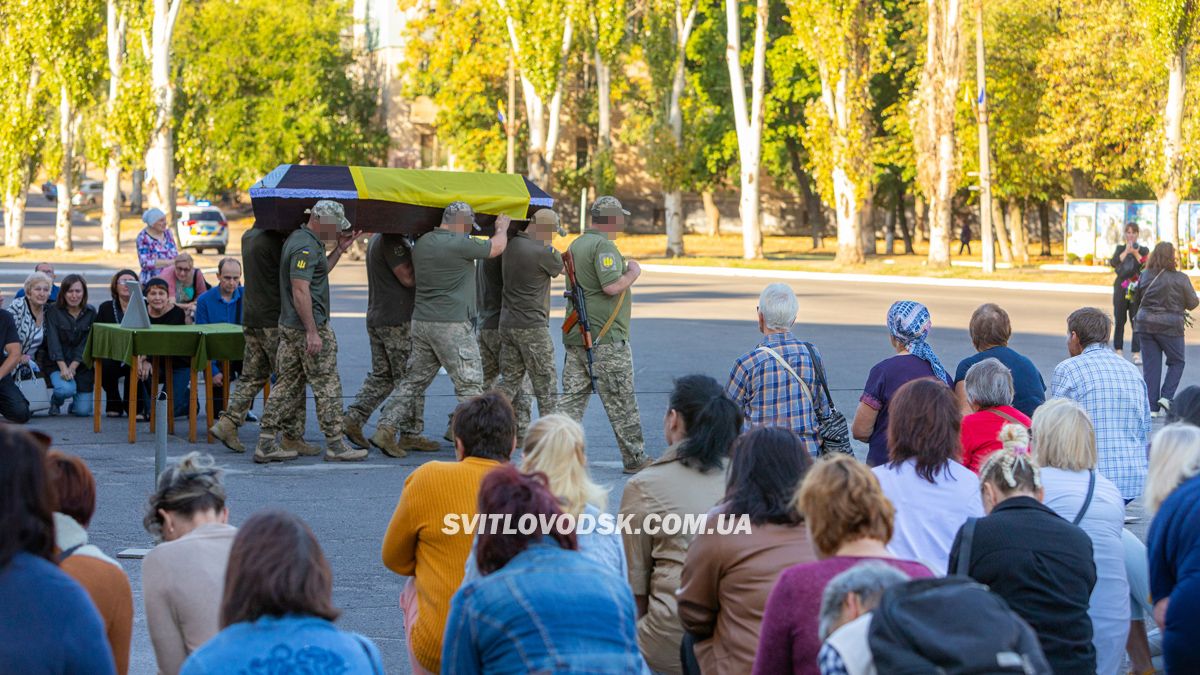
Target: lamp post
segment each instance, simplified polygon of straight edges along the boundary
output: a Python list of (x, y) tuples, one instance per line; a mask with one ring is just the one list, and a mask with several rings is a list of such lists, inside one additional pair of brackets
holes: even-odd
[(990, 161), (990, 144), (989, 140), (983, 28), (983, 0), (976, 0), (976, 44), (977, 122), (979, 138), (979, 182), (983, 272), (989, 274), (995, 272), (995, 257), (993, 247), (992, 209)]

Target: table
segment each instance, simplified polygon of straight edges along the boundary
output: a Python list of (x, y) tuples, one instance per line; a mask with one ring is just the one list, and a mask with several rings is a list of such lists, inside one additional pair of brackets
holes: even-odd
[[(104, 358), (119, 361), (135, 369), (138, 357), (186, 357), (190, 359), (191, 384), (189, 400), (189, 441), (196, 442), (196, 429), (198, 370), (213, 360), (223, 361), (226, 402), (230, 387), (228, 361), (241, 360), (244, 350), (243, 326), (226, 323), (195, 325), (155, 325), (145, 329), (128, 329), (116, 324), (94, 323), (85, 348), (84, 361), (94, 363), (94, 431), (98, 434), (101, 428), (102, 372)], [(136, 441), (137, 382), (130, 382), (128, 443)], [(211, 377), (206, 376), (207, 416), (211, 428), (213, 403)], [(173, 390), (170, 359), (164, 359), (166, 366), (166, 384), (169, 403), (173, 406)], [(157, 391), (159, 371), (155, 367), (152, 380), (153, 391)], [(173, 433), (174, 421), (173, 410), (169, 410), (168, 426)], [(130, 377), (137, 378), (134, 371)]]

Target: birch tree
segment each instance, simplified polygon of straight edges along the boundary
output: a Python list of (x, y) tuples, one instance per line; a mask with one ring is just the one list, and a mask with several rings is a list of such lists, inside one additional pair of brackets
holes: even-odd
[(102, 4), (97, 0), (56, 0), (43, 6), (50, 18), (46, 42), (46, 62), (53, 65), (52, 80), (58, 96), (59, 145), (55, 156), (59, 159), (57, 189), (58, 193), (55, 232), (55, 249), (61, 251), (73, 250), (71, 214), (76, 140), (80, 122), (79, 111), (93, 99), (94, 90), (99, 81), (100, 69), (96, 56), (100, 52)]
[(45, 16), (11, 0), (0, 0), (0, 38), (5, 46), (0, 52), (0, 108), (5, 112), (0, 117), (0, 193), (3, 197), (4, 221), (4, 246), (19, 248), (22, 244), (29, 184), (45, 138), (46, 129), (44, 76), (42, 66), (36, 55), (39, 50), (37, 39), (44, 34), (44, 28), (37, 25)]
[(591, 0), (579, 6), (585, 10), (584, 16), (588, 29), (586, 35), (592, 55), (596, 78), (597, 96), (597, 137), (598, 149), (593, 160), (595, 189), (600, 194), (612, 192), (615, 169), (613, 160), (611, 115), (612, 107), (612, 67), (617, 64), (623, 51), (626, 26), (627, 0)]
[(1156, 169), (1155, 184), (1158, 201), (1158, 220), (1160, 231), (1165, 230), (1177, 248), (1181, 245), (1181, 232), (1178, 219), (1181, 197), (1189, 188), (1190, 180), (1185, 174), (1183, 135), (1185, 104), (1185, 89), (1188, 53), (1200, 24), (1200, 3), (1196, 0), (1137, 0), (1138, 12), (1149, 33), (1151, 46), (1165, 62), (1167, 74), (1167, 94), (1162, 116), (1161, 147), (1161, 162)]
[(642, 19), (641, 46), (650, 71), (653, 119), (649, 147), (648, 167), (662, 185), (667, 237), (666, 256), (679, 257), (685, 255), (682, 198), (687, 162), (684, 156), (684, 99), (687, 89), (687, 45), (693, 34), (698, 8), (698, 0), (651, 0)]
[(930, 233), (928, 263), (936, 267), (948, 266), (950, 262), (950, 243), (953, 236), (952, 202), (958, 185), (958, 156), (955, 129), (955, 112), (963, 66), (963, 11), (961, 0), (926, 0), (926, 52), (915, 104), (918, 110), (912, 117), (914, 142), (917, 152), (917, 176), (919, 184), (928, 201)]
[(183, 0), (152, 0), (153, 6), (150, 46), (151, 52), (151, 92), (154, 111), (154, 120), (150, 146), (146, 160), (150, 206), (161, 208), (167, 215), (167, 223), (173, 223), (175, 219), (175, 170), (173, 125), (175, 87), (171, 77), (172, 39)]
[(859, 264), (865, 261), (860, 233), (864, 205), (871, 193), (874, 166), (872, 141), (874, 130), (869, 82), (878, 61), (882, 29), (877, 3), (872, 0), (789, 0), (792, 22), (802, 45), (816, 64), (821, 86), (820, 99), (809, 105), (805, 138), (811, 155), (819, 189), (825, 202), (833, 204), (837, 223), (837, 263)]
[(529, 178), (546, 189), (550, 185), (555, 150), (558, 142), (566, 64), (572, 45), (574, 24), (569, 0), (496, 0), (503, 15), (515, 62), (520, 73), (523, 97), (527, 117)]
[(757, 0), (754, 14), (755, 22), (752, 64), (750, 106), (748, 107), (742, 66), (740, 5), (738, 0), (725, 0), (727, 28), (726, 60), (729, 71), (734, 118), (738, 140), (740, 189), (739, 210), (743, 231), (743, 259), (762, 258), (762, 239), (760, 219), (760, 177), (762, 146), (762, 127), (765, 80), (765, 59), (767, 44), (767, 25), (769, 18), (769, 0)]
[(117, 0), (107, 0), (106, 13), (106, 35), (108, 82), (108, 91), (105, 110), (106, 118), (103, 132), (106, 158), (101, 225), (103, 250), (110, 252), (120, 252), (120, 200), (121, 148), (114, 127), (120, 90), (128, 15), (119, 8)]

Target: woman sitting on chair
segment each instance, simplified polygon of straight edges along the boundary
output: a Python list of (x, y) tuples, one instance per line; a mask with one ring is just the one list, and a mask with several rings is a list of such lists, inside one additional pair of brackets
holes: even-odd
[[(144, 290), (151, 325), (185, 325), (185, 312), (173, 303), (169, 291), (167, 282), (160, 278), (152, 278), (145, 286)], [(174, 417), (186, 416), (188, 412), (189, 389), (190, 379), (189, 375), (190, 361), (187, 356), (174, 356), (170, 357), (158, 357), (171, 359), (173, 389), (172, 393)], [(139, 379), (145, 382), (151, 375), (151, 358), (139, 357)]]

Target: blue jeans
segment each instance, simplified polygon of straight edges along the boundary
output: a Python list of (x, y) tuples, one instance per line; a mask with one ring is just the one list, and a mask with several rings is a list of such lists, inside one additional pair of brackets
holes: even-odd
[(63, 379), (60, 373), (56, 370), (50, 373), (50, 378), (53, 389), (53, 393), (51, 397), (51, 405), (56, 408), (62, 405), (69, 398), (73, 400), (70, 410), (72, 415), (83, 417), (93, 415), (93, 391), (78, 392), (75, 380), (68, 381)]

